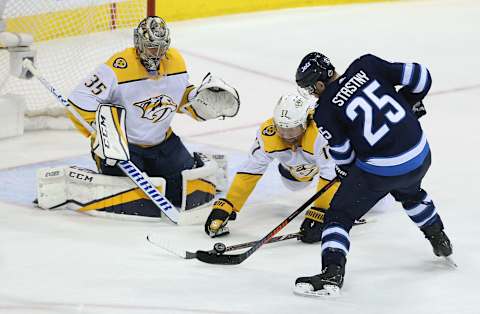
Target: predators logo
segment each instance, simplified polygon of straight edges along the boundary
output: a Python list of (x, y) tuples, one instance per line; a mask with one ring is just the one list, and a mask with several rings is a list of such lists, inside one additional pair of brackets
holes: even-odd
[(262, 132), (263, 135), (268, 136), (273, 136), (276, 132), (275, 127), (272, 125), (268, 125), (270, 126), (265, 127)]
[(305, 164), (300, 164), (302, 165), (298, 165), (289, 167), (290, 172), (293, 177), (299, 181), (303, 182), (307, 181), (311, 181), (315, 175), (319, 172), (319, 168), (315, 165)]
[(168, 118), (172, 112), (176, 112), (177, 106), (171, 97), (165, 95), (161, 95), (139, 102), (132, 104), (142, 109), (142, 118), (145, 118), (155, 123), (156, 122), (164, 120)]
[(124, 58), (120, 57), (114, 60), (113, 67), (121, 69), (124, 69), (128, 67), (127, 62)]

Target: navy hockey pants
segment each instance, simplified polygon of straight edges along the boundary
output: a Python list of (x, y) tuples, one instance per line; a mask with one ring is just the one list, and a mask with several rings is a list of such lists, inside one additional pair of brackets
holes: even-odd
[[(182, 178), (181, 171), (187, 169), (192, 169), (194, 166), (194, 159), (184, 145), (179, 137), (173, 134), (165, 141), (155, 146), (149, 147), (141, 147), (133, 144), (129, 144), (130, 156), (131, 161), (142, 171), (147, 173), (151, 177), (164, 177), (167, 183), (166, 198), (175, 206), (180, 206), (182, 197)], [(97, 160), (97, 166), (102, 174), (117, 176), (124, 176), (124, 173), (117, 167), (108, 166), (102, 161)]]
[(330, 207), (325, 216), (325, 227), (322, 233), (322, 256), (323, 264), (343, 264), (344, 257), (348, 252), (350, 244), (349, 232), (355, 220), (360, 218), (366, 213), (381, 199), (389, 193), (398, 201), (402, 203), (404, 209), (414, 223), (420, 228), (426, 227), (435, 223), (442, 223), (433, 203), (425, 191), (421, 189), (421, 182), (431, 165), (431, 157), (430, 152), (422, 165), (416, 169), (404, 175), (389, 177), (375, 175), (364, 171), (355, 166), (350, 169), (348, 175), (342, 182), (337, 192), (331, 202)]
[(431, 157), (429, 153), (421, 167), (404, 175), (387, 177), (388, 176), (380, 176), (365, 172), (354, 165), (351, 168), (347, 177), (343, 180), (339, 188), (331, 202), (330, 208), (326, 214), (326, 225), (330, 222), (335, 222), (340, 224), (349, 232), (355, 220), (360, 218), (366, 213), (381, 199), (388, 194), (391, 193), (394, 198), (403, 204), (411, 201), (415, 201), (423, 191), (420, 187), (423, 178), (429, 169), (431, 162)]

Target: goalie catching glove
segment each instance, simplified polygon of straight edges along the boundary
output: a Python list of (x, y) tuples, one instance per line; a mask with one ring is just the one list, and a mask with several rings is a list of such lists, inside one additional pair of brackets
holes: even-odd
[(221, 198), (214, 202), (212, 210), (206, 221), (205, 226), (205, 231), (207, 235), (213, 238), (229, 234), (229, 230), (226, 226), (229, 220), (236, 220), (236, 213), (233, 209), (233, 205), (226, 199)]
[(189, 104), (199, 118), (203, 120), (208, 120), (220, 117), (224, 118), (227, 117), (233, 117), (238, 113), (240, 104), (239, 94), (236, 89), (227, 84), (223, 80), (208, 73), (204, 78), (200, 86), (192, 91), (189, 96)]
[(115, 166), (118, 161), (130, 160), (125, 121), (126, 111), (123, 107), (107, 104), (101, 104), (96, 112), (96, 132), (92, 133), (91, 137), (92, 143), (92, 149), (93, 153), (105, 162), (109, 166)]

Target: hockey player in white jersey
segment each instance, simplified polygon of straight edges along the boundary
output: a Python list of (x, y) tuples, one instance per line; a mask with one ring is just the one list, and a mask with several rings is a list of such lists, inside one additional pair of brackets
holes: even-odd
[[(302, 97), (287, 93), (280, 98), (274, 110), (273, 118), (266, 121), (261, 125), (247, 161), (236, 174), (225, 198), (221, 198), (215, 201), (213, 208), (205, 224), (205, 232), (212, 237), (228, 234), (227, 222), (234, 219), (242, 207), (271, 162), (275, 159), (279, 161), (278, 170), (283, 183), (289, 189), (293, 191), (302, 189), (310, 185), (318, 173), (317, 189), (320, 189), (336, 176), (334, 163), (328, 152), (327, 141), (320, 133), (315, 123), (312, 119), (313, 107)], [(320, 241), (324, 215), (329, 206), (330, 201), (338, 188), (339, 184), (337, 183), (315, 201), (313, 205), (307, 212), (301, 227), (302, 241), (310, 243)]]
[[(101, 174), (112, 176), (124, 176), (123, 172), (115, 165), (117, 161), (108, 157), (105, 153), (106, 146), (111, 145), (98, 135), (104, 121), (98, 121), (98, 110), (100, 105), (111, 104), (113, 109), (108, 114), (119, 137), (124, 139), (125, 147), (120, 147), (128, 152), (129, 158), (139, 169), (151, 177), (163, 177), (166, 182), (166, 197), (173, 205), (185, 207), (185, 197), (191, 203), (187, 208), (213, 200), (215, 192), (215, 183), (207, 179), (213, 175), (211, 171), (197, 172), (194, 176), (185, 173), (192, 169), (202, 168), (207, 160), (189, 152), (170, 126), (175, 113), (184, 113), (199, 121), (235, 116), (239, 109), (239, 97), (236, 90), (218, 78), (208, 74), (197, 88), (190, 83), (185, 62), (180, 52), (170, 46), (170, 32), (164, 20), (157, 16), (148, 16), (134, 30), (134, 46), (116, 53), (79, 84), (69, 96), (69, 102), (83, 118), (98, 130), (90, 137), (92, 144), (92, 155)], [(120, 202), (118, 198), (109, 200), (108, 206), (99, 204), (94, 209), (110, 211), (138, 215), (153, 216), (158, 215), (158, 210), (146, 205), (149, 201), (139, 193), (134, 198), (126, 194)], [(90, 135), (73, 115), (68, 114), (76, 127), (85, 135)], [(185, 182), (186, 176), (197, 180), (196, 182)], [(83, 205), (91, 209), (91, 202)]]

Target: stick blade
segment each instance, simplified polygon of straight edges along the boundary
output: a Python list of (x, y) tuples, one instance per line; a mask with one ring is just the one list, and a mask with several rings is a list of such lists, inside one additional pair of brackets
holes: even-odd
[(237, 265), (241, 263), (244, 259), (242, 255), (241, 254), (237, 255), (219, 254), (215, 252), (198, 250), (195, 254), (196, 254), (196, 258), (200, 261), (210, 264), (231, 265)]

